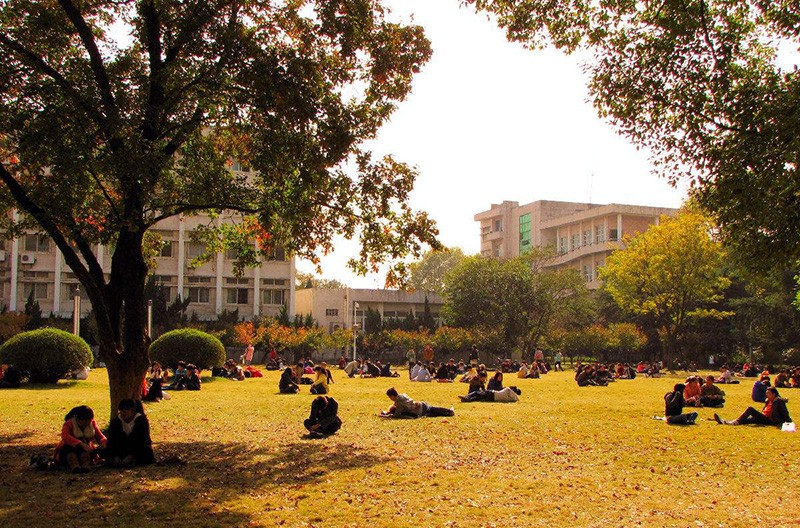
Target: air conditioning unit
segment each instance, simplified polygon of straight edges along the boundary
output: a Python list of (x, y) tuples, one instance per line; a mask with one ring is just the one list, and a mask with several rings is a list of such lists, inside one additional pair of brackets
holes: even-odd
[(34, 264), (36, 260), (35, 256), (30, 254), (21, 254), (20, 257), (20, 262), (23, 264)]
[(6, 254), (5, 250), (0, 250), (0, 262), (4, 262), (6, 259)]

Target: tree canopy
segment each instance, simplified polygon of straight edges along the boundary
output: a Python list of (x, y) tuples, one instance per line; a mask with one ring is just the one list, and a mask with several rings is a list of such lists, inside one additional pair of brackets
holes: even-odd
[[(430, 46), (420, 27), (387, 22), (380, 0), (302, 0), (257, 2), (245, 0), (140, 0), (136, 1), (10, 0), (0, 3), (0, 99), (0, 204), (7, 213), (2, 226), (11, 237), (34, 225), (52, 238), (91, 300), (100, 335), (100, 354), (109, 367), (112, 402), (139, 395), (136, 383), (148, 367), (143, 290), (147, 271), (144, 233), (161, 219), (183, 214), (210, 213), (213, 221), (199, 235), (212, 253), (228, 247), (238, 250), (240, 267), (267, 257), (276, 244), (313, 261), (331, 249), (334, 234), (360, 238), (362, 250), (350, 264), (360, 273), (375, 269), (380, 262), (420, 253), (426, 244), (437, 245), (435, 226), (426, 214), (412, 211), (407, 203), (416, 172), (390, 157), (377, 160), (359, 145), (371, 137), (410, 91), (412, 77), (431, 56)], [(107, 277), (92, 248), (98, 242), (114, 247), (110, 273)], [(215, 222), (220, 214), (230, 215), (232, 222)]]
[(527, 255), (511, 259), (500, 259), (477, 256), (463, 258), (445, 277), (443, 313), (449, 324), (460, 327), (499, 330), (502, 334), (504, 346), (526, 352), (533, 350), (559, 314), (569, 310), (570, 306), (586, 288), (577, 270), (552, 270), (545, 267), (550, 254), (537, 250)]
[(409, 265), (409, 279), (408, 286), (416, 290), (425, 291), (432, 291), (441, 295), (444, 289), (444, 278), (447, 272), (458, 264), (466, 256), (460, 248), (443, 248), (439, 250), (432, 250), (427, 252), (418, 260)]
[(567, 2), (533, 2), (526, 0), (462, 0), (495, 15), (499, 24), (507, 30), (508, 38), (535, 47), (550, 43), (569, 52), (581, 48), (594, 54), (587, 66), (590, 93), (598, 112), (634, 143), (651, 150), (659, 172), (671, 180), (688, 178), (701, 205), (712, 213), (726, 242), (736, 246), (745, 263), (754, 268), (795, 266), (800, 254), (800, 143), (797, 132), (800, 121), (800, 72), (797, 68), (797, 49), (800, 38), (800, 8), (796, 2), (765, 0), (665, 0), (632, 2), (628, 0), (571, 0)]
[(684, 210), (675, 218), (662, 217), (660, 224), (652, 226), (646, 231), (626, 240), (626, 249), (616, 251), (608, 257), (601, 273), (605, 289), (624, 311), (649, 318), (656, 326), (661, 334), (663, 351), (672, 357), (681, 355), (681, 342), (690, 320), (713, 317), (719, 318), (732, 315), (715, 309), (713, 303), (721, 299), (723, 290), (730, 284), (730, 280), (722, 275), (723, 252), (720, 243), (710, 236), (710, 225), (706, 217), (696, 212)]

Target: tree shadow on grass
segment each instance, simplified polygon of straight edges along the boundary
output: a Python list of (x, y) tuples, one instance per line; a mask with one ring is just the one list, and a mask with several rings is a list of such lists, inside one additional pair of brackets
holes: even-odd
[(242, 496), (265, 497), (263, 510), (285, 495), (286, 491), (317, 483), (336, 472), (376, 466), (393, 460), (363, 451), (351, 445), (336, 443), (335, 438), (313, 442), (298, 440), (284, 446), (258, 447), (243, 443), (226, 443), (206, 441), (183, 443), (159, 443), (156, 448), (159, 460), (177, 453), (186, 461), (186, 465), (151, 466), (124, 471), (100, 468), (86, 475), (73, 475), (62, 472), (35, 472), (25, 469), (31, 454), (50, 451), (53, 446), (0, 443), (0, 460), (8, 464), (0, 474), (0, 526), (9, 528), (71, 523), (80, 518), (83, 524), (110, 526), (140, 526), (158, 522), (197, 527), (212, 526), (240, 526), (264, 520), (267, 512), (235, 507)]

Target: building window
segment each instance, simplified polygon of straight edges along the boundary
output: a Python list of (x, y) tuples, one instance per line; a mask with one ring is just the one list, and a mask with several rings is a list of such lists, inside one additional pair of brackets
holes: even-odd
[(339, 310), (334, 308), (329, 308), (325, 310), (325, 315), (328, 316), (338, 316), (338, 314)]
[(618, 234), (618, 230), (616, 229), (612, 229), (610, 230), (609, 231), (609, 240), (612, 241), (618, 241), (619, 239)]
[(177, 242), (168, 240), (164, 240), (162, 245), (158, 256), (168, 258), (176, 256), (175, 251), (177, 247)]
[(502, 220), (496, 220), (494, 221), (493, 230), (495, 232), (501, 232), (503, 231), (502, 224)]
[(571, 236), (570, 244), (571, 242), (570, 248), (571, 250), (575, 250), (579, 247), (580, 239), (580, 235), (576, 234), (575, 234)]
[(35, 300), (41, 300), (48, 299), (48, 283), (23, 283), (23, 295), (25, 299), (29, 298), (32, 294)]
[(191, 260), (197, 258), (206, 253), (206, 247), (204, 243), (190, 242), (186, 244), (186, 257)]
[(284, 305), (287, 294), (286, 290), (269, 289), (261, 291), (261, 297), (263, 305)]
[(209, 303), (210, 299), (210, 288), (198, 287), (189, 287), (187, 290), (187, 297), (191, 303)]
[(268, 260), (281, 261), (286, 261), (285, 250), (282, 246), (276, 246), (271, 249), (268, 255)]
[(50, 240), (46, 235), (30, 234), (25, 236), (24, 245), (25, 251), (36, 252), (49, 252), (50, 248)]
[(212, 281), (212, 277), (204, 276), (190, 276), (188, 277), (187, 278), (187, 283), (192, 284), (204, 284), (211, 283)]
[(562, 254), (567, 253), (568, 249), (568, 241), (567, 237), (560, 237), (559, 240), (559, 253)]
[(244, 305), (249, 303), (249, 289), (245, 288), (229, 288), (226, 295), (227, 295), (226, 299), (228, 304), (235, 304)]
[(251, 171), (251, 167), (245, 164), (243, 164), (239, 161), (238, 160), (234, 160), (230, 162), (230, 168), (232, 171), (239, 172), (249, 172)]
[(587, 282), (591, 282), (593, 279), (593, 275), (591, 266), (587, 265), (583, 265), (583, 272), (585, 279)]
[(277, 286), (284, 286), (288, 283), (286, 279), (276, 279), (264, 278), (266, 279), (262, 279), (262, 284), (266, 286), (274, 285)]
[(586, 246), (591, 244), (591, 230), (585, 230), (583, 233), (582, 246)]
[(597, 243), (601, 243), (605, 241), (604, 232), (603, 226), (596, 226), (595, 229), (595, 240)]
[(531, 215), (530, 213), (519, 216), (519, 252), (521, 255), (530, 253), (531, 249)]
[(230, 277), (225, 279), (225, 283), (231, 285), (250, 285), (250, 279), (246, 278), (235, 278), (237, 277), (231, 278)]

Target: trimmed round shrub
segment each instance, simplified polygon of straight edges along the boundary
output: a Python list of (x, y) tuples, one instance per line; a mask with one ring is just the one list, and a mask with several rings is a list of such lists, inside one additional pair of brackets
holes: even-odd
[(84, 368), (92, 364), (93, 356), (88, 344), (81, 338), (65, 331), (53, 328), (43, 328), (17, 334), (4, 343), (0, 348), (0, 362), (14, 365), (23, 377), (27, 377), (30, 383), (55, 383), (70, 371)]
[(156, 361), (171, 368), (175, 368), (179, 360), (196, 365), (199, 369), (209, 369), (222, 366), (226, 359), (226, 354), (223, 344), (217, 337), (202, 331), (194, 329), (177, 329), (164, 334), (152, 343), (149, 350), (151, 360)]

